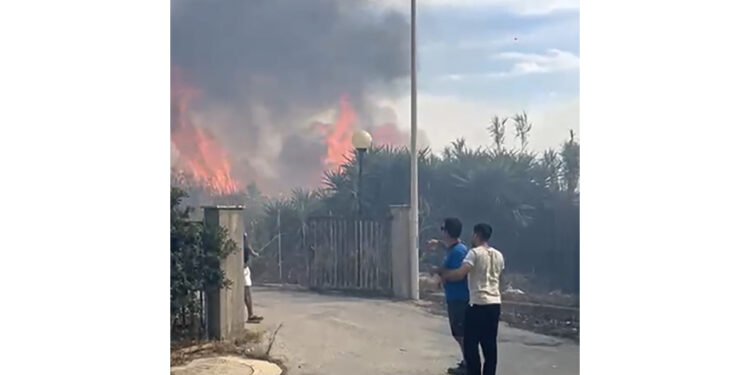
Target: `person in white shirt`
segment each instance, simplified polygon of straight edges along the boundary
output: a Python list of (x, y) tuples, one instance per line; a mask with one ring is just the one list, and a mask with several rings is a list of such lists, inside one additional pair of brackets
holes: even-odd
[(253, 314), (252, 299), (251, 290), (250, 290), (252, 283), (250, 270), (251, 258), (260, 256), (250, 247), (247, 240), (247, 233), (244, 233), (243, 237), (244, 263), (245, 263), (244, 272), (245, 283), (244, 290), (244, 298), (248, 316), (247, 323), (258, 323), (264, 318)]
[[(470, 296), (469, 306), (466, 312), (464, 340), (464, 353), (467, 371), (467, 375), (495, 375), (497, 367), (497, 337), (501, 308), (500, 278), (505, 266), (504, 258), (501, 252), (488, 245), (492, 232), (491, 226), (483, 222), (474, 226), (474, 231), (472, 241), (473, 248), (467, 253), (460, 268), (452, 270), (444, 270), (442, 277), (447, 280), (459, 280), (468, 274), (468, 281)], [(484, 362), (482, 366), (479, 354), (479, 346), (481, 346)]]

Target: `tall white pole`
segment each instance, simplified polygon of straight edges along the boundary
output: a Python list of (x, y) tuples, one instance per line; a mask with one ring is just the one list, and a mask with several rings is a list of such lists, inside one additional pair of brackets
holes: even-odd
[(278, 270), (281, 284), (286, 284), (283, 276), (282, 259), (281, 233), (281, 206), (279, 205), (278, 207), (276, 220), (277, 228), (278, 262)]
[(414, 300), (419, 300), (419, 287), (418, 276), (419, 272), (418, 255), (419, 236), (418, 231), (418, 162), (417, 135), (417, 97), (416, 44), (416, 0), (411, 0), (411, 167), (410, 196), (409, 226), (410, 276), (410, 298)]

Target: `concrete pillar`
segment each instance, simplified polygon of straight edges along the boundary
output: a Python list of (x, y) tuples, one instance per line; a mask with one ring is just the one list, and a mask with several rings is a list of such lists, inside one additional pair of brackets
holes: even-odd
[(409, 231), (409, 206), (405, 205), (394, 205), (389, 207), (392, 215), (391, 226), (391, 241), (392, 291), (394, 297), (406, 299), (410, 298), (411, 286), (411, 279)]
[(230, 254), (222, 261), (220, 265), (231, 285), (225, 288), (206, 292), (206, 315), (209, 337), (213, 339), (230, 339), (244, 332), (245, 309), (244, 300), (244, 263), (242, 245), (243, 247), (244, 222), (242, 213), (244, 206), (205, 206), (204, 211), (204, 225), (211, 227), (221, 226), (227, 229), (229, 238), (234, 241), (238, 250)]

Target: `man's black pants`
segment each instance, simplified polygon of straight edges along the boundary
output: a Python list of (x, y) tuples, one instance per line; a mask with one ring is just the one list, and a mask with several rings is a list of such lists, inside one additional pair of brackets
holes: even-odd
[[(473, 305), (469, 306), (466, 312), (464, 343), (464, 352), (468, 375), (495, 375), (497, 366), (497, 337), (501, 306), (500, 304), (491, 304), (487, 305)], [(483, 356), (485, 360), (483, 370), (479, 354), (479, 345), (481, 345)]]

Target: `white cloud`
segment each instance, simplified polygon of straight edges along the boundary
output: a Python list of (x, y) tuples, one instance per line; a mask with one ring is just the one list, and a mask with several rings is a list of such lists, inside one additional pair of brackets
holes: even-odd
[[(566, 10), (579, 9), (579, 0), (417, 0), (417, 5), (418, 9), (424, 7), (461, 7), (459, 8), (496, 7), (501, 8), (517, 14), (526, 15), (533, 15), (546, 14), (560, 10)], [(383, 4), (387, 6), (396, 8), (407, 13), (410, 9), (410, 1), (406, 0), (369, 0), (375, 3)]]
[(473, 74), (462, 74), (456, 73), (440, 76), (441, 80), (462, 81), (470, 78), (485, 79), (499, 79), (534, 74), (568, 71), (577, 70), (579, 67), (579, 57), (570, 52), (553, 49), (544, 54), (540, 54), (513, 52), (503, 52), (492, 55), (492, 59), (499, 60), (513, 61), (512, 67), (507, 70)]
[(518, 76), (522, 75), (540, 73), (547, 73), (561, 71), (576, 70), (579, 66), (579, 57), (570, 52), (553, 49), (544, 54), (540, 54), (513, 52), (503, 52), (493, 55), (492, 58), (496, 60), (505, 60), (514, 61), (514, 65), (510, 70), (501, 72), (489, 73), (490, 77)]
[(441, 79), (452, 81), (463, 81), (466, 77), (465, 75), (459, 74), (451, 74), (443, 76), (442, 75)]

